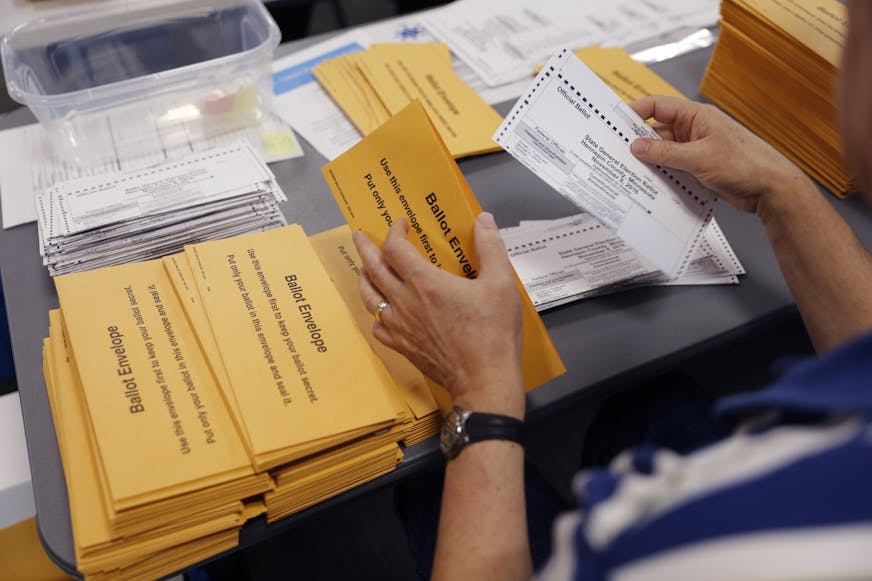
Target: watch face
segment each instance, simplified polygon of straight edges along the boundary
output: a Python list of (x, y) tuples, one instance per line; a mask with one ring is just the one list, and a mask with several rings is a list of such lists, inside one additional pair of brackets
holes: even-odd
[(442, 452), (447, 459), (451, 459), (457, 456), (464, 446), (467, 440), (464, 428), (464, 422), (465, 418), (455, 410), (453, 410), (447, 417), (442, 427), (440, 441), (440, 448)]

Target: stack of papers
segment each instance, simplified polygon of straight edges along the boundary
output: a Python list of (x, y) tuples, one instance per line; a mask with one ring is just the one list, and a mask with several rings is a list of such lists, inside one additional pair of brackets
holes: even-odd
[(691, 261), (683, 274), (674, 279), (668, 279), (636, 252), (589, 214), (583, 213), (575, 216), (554, 220), (523, 221), (516, 227), (500, 229), (514, 267), (538, 311), (542, 311), (576, 300), (646, 285), (691, 285), (738, 284), (738, 276), (746, 272), (714, 219), (710, 223)]
[(313, 69), (313, 73), (324, 88), (362, 134), (367, 135), (417, 99), (421, 100), (453, 157), (457, 158), (500, 150), (490, 137), (503, 118), (453, 71), (450, 53), (446, 45), (439, 43), (405, 44), (375, 44), (365, 51), (354, 52), (321, 62)]
[(49, 337), (44, 346), (45, 377), (67, 483), (78, 570), (90, 578), (148, 579), (161, 576), (237, 544), (238, 529), (249, 515), (263, 510), (262, 502), (242, 502), (273, 488), (269, 475), (255, 473), (215, 384), (159, 261), (82, 273), (56, 279), (62, 311), (51, 311)]
[(724, 0), (720, 36), (701, 85), (700, 92), (766, 140), (837, 196), (844, 197), (857, 189), (843, 166), (836, 111), (835, 81), (846, 32), (846, 7), (838, 0)]
[(275, 114), (267, 114), (258, 126), (232, 130), (204, 137), (201, 127), (189, 127), (180, 139), (168, 141), (155, 124), (155, 116), (146, 116), (142, 119), (132, 119), (128, 116), (108, 116), (106, 124), (114, 145), (114, 151), (102, 158), (85, 164), (76, 163), (57, 151), (48, 132), (39, 124), (26, 125), (0, 131), (0, 150), (5, 152), (0, 158), (0, 199), (2, 203), (3, 229), (37, 220), (35, 198), (57, 183), (68, 180), (145, 168), (209, 149), (231, 145), (242, 139), (247, 140), (264, 160), (269, 163), (302, 156), (303, 152), (291, 127)]
[(273, 228), (286, 223), (277, 203), (286, 200), (272, 173), (246, 141), (239, 141), (232, 145), (209, 150), (147, 168), (60, 182), (36, 199), (41, 253), (51, 275), (56, 275), (162, 256), (179, 251), (187, 244)]
[(694, 0), (677, 3), (664, 0), (622, 0), (603, 3), (591, 0), (550, 0), (546, 2), (533, 2), (529, 0), (458, 0), (442, 8), (427, 13), (423, 19), (424, 24), (433, 35), (448, 44), (454, 54), (466, 63), (491, 87), (525, 78), (532, 74), (535, 66), (542, 63), (557, 50), (566, 46), (578, 48), (594, 44), (605, 44), (624, 47), (641, 47), (670, 38), (676, 32), (685, 32), (715, 24), (718, 12), (718, 0)]

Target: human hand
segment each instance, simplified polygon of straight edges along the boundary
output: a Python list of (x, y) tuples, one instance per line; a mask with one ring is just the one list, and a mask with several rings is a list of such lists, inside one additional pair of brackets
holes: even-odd
[(715, 107), (674, 97), (657, 95), (639, 99), (629, 105), (644, 119), (655, 118), (654, 128), (663, 140), (640, 138), (631, 144), (631, 152), (642, 161), (685, 171), (695, 176), (702, 184), (719, 194), (726, 201), (737, 209), (756, 213), (760, 208), (761, 199), (778, 191), (786, 191), (793, 187), (804, 187), (811, 183), (804, 173), (774, 148)]
[(363, 263), (360, 279), (361, 296), (368, 310), (373, 314), (383, 299), (389, 304), (374, 323), (373, 333), (381, 342), (404, 355), (423, 373), (448, 390), (456, 404), (476, 411), (509, 414), (523, 418), (524, 408), (523, 376), (521, 369), (522, 322), (519, 292), (512, 267), (492, 215), (483, 212), (475, 223), (474, 238), (479, 274), (475, 280), (451, 274), (438, 268), (425, 259), (407, 238), (408, 223), (398, 219), (390, 229), (382, 250), (363, 231), (354, 231), (353, 238)]

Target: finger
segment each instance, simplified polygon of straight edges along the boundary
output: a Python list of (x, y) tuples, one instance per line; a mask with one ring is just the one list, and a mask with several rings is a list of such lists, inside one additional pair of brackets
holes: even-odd
[(384, 258), (385, 263), (403, 280), (409, 280), (419, 277), (424, 269), (434, 268), (421, 253), (416, 246), (408, 240), (408, 223), (402, 217), (391, 226), (383, 248)]
[(394, 333), (384, 324), (376, 324), (373, 328), (373, 335), (382, 343), (395, 351), (402, 353), (401, 348), (401, 344), (397, 339)]
[(385, 262), (383, 252), (363, 231), (357, 230), (352, 233), (352, 238), (363, 263), (363, 267), (367, 273), (370, 281), (382, 294), (389, 301), (399, 292), (403, 283)]
[(641, 138), (632, 142), (630, 149), (637, 158), (648, 163), (680, 170), (695, 174), (708, 157), (703, 140), (685, 143), (668, 140), (657, 140), (649, 138)]
[(635, 101), (628, 105), (643, 119), (653, 118), (659, 122), (672, 125), (684, 118), (688, 116), (692, 116), (699, 108), (699, 104), (693, 102), (686, 99), (676, 97), (661, 95), (651, 95)]
[(511, 276), (513, 269), (493, 215), (487, 212), (482, 212), (477, 218), (474, 229), (474, 238), (476, 253), (479, 263), (480, 277), (494, 277)]
[(387, 299), (382, 293), (372, 282), (365, 268), (362, 268), (359, 276), (359, 292), (366, 309), (369, 313), (374, 315), (377, 309), (377, 305), (382, 301)]
[(675, 141), (675, 132), (673, 126), (665, 124), (658, 123), (654, 123), (651, 127), (660, 137), (661, 139)]

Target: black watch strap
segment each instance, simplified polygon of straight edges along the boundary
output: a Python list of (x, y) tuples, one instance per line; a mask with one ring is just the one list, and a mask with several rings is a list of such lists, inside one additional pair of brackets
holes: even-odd
[(472, 443), (492, 439), (499, 439), (513, 441), (523, 446), (525, 433), (523, 421), (514, 417), (485, 413), (473, 412), (466, 421), (466, 429), (468, 436), (468, 443)]

